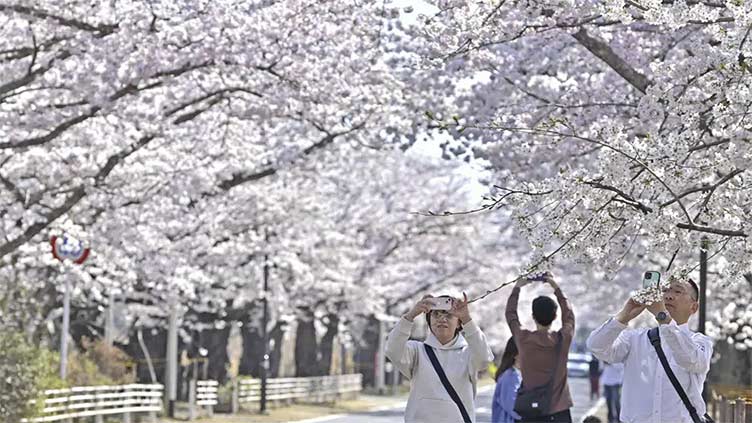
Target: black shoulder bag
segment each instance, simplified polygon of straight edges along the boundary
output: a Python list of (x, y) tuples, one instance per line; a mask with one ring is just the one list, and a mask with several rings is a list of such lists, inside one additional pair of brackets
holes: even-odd
[(458, 407), (463, 419), (464, 423), (472, 423), (470, 418), (459, 396), (448, 379), (431, 346), (424, 344), (425, 350), (442, 384), (451, 398)]
[(558, 332), (559, 338), (556, 345), (555, 360), (555, 365), (550, 379), (546, 384), (530, 389), (524, 388), (524, 375), (523, 378), (523, 386), (518, 390), (514, 408), (517, 413), (524, 418), (538, 417), (550, 415), (551, 398), (554, 380), (559, 366), (561, 347), (563, 342), (561, 333)]
[(691, 403), (685, 391), (678, 381), (669, 364), (662, 348), (660, 339), (659, 328), (656, 327), (649, 330), (648, 335), (650, 341), (657, 353), (660, 361), (665, 372), (689, 413), (691, 418), (694, 423), (714, 423), (714, 421), (707, 413), (702, 417), (699, 416), (695, 408)]

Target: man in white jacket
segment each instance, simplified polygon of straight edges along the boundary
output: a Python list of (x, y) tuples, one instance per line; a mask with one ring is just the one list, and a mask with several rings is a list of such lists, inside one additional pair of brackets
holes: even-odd
[(713, 347), (711, 339), (702, 334), (693, 332), (688, 328), (687, 321), (698, 310), (698, 288), (691, 279), (673, 280), (661, 301), (645, 306), (630, 298), (619, 313), (590, 334), (586, 344), (595, 356), (610, 363), (624, 363), (624, 377), (622, 391), (620, 421), (627, 423), (692, 423), (692, 418), (669, 379), (647, 334), (648, 329), (627, 329), (627, 323), (647, 309), (654, 316), (658, 324), (662, 347), (672, 370), (700, 417), (707, 411), (701, 394), (706, 376), (709, 370)]
[[(466, 294), (463, 300), (454, 299), (451, 310), (431, 310), (434, 302), (431, 296), (425, 297), (400, 319), (397, 325), (389, 334), (386, 347), (386, 355), (404, 376), (410, 379), (411, 387), (405, 413), (405, 422), (445, 422), (458, 423), (464, 420), (458, 405), (453, 401), (442, 383), (427, 354), (424, 344), (432, 347), (439, 362), (471, 420), (475, 422), (475, 403), (477, 376), (478, 371), (485, 368), (493, 359), (493, 354), (488, 345), (484, 334), (470, 316)], [(430, 331), (424, 342), (408, 340), (416, 317), (425, 312)]]

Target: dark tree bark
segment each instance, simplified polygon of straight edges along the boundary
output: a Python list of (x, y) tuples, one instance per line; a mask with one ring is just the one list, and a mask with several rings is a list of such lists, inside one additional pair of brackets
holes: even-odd
[(319, 376), (320, 371), (317, 342), (314, 323), (314, 313), (312, 309), (308, 307), (302, 307), (299, 314), (298, 323), (296, 334), (295, 355), (296, 369), (296, 377)]
[(368, 316), (364, 331), (356, 347), (355, 356), (355, 360), (356, 372), (363, 373), (363, 382), (364, 386), (374, 386), (375, 382), (374, 377), (374, 371), (376, 356), (378, 345), (378, 335), (379, 321), (372, 315)]
[[(164, 383), (166, 350), (167, 340), (167, 330), (162, 328), (156, 328), (152, 329), (143, 329), (143, 339), (149, 354), (154, 364), (154, 368), (158, 383)], [(147, 362), (137, 337), (137, 332), (134, 328), (131, 332), (128, 345), (126, 351), (137, 363), (136, 369), (137, 381), (143, 383), (152, 383), (150, 374)]]
[(255, 377), (256, 378), (260, 377), (260, 373), (263, 354), (263, 341), (260, 328), (251, 326), (246, 322), (241, 329), (243, 351), (239, 367), (239, 375)]
[[(224, 384), (227, 380), (227, 368), (229, 364), (229, 357), (227, 353), (227, 349), (231, 325), (227, 324), (223, 329), (213, 329), (201, 331), (199, 346), (208, 350), (208, 368), (207, 375), (208, 379), (219, 381), (220, 384)], [(200, 374), (203, 378), (203, 373)]]
[(269, 377), (274, 378), (279, 377), (282, 351), (282, 345), (286, 323), (282, 321), (277, 321), (274, 327), (270, 333), (270, 338), (273, 342), (273, 348), (270, 349), (270, 362)]

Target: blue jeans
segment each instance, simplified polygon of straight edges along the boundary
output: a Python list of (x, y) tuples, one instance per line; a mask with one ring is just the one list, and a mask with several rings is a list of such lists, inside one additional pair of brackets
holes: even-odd
[(608, 409), (608, 423), (619, 423), (620, 407), (620, 397), (621, 385), (604, 385), (604, 389), (605, 397)]

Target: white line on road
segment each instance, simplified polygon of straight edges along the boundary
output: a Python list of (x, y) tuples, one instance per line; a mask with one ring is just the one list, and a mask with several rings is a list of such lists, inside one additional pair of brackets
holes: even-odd
[(330, 415), (313, 418), (302, 420), (296, 420), (295, 423), (311, 423), (324, 422), (330, 420), (345, 417), (349, 415), (347, 414), (337, 414), (333, 415)]

